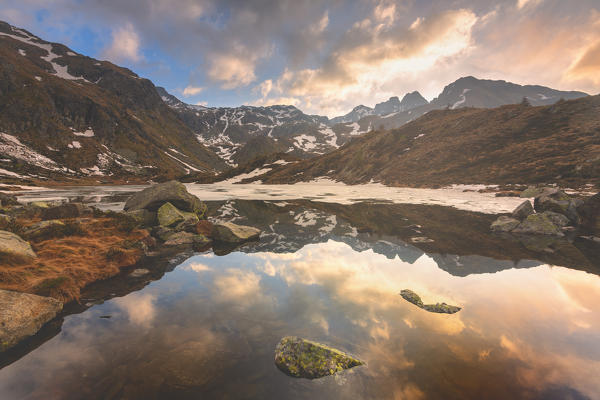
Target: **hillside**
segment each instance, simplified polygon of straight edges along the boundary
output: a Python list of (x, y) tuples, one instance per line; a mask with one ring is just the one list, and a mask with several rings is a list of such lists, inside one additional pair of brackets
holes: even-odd
[(510, 105), (492, 109), (463, 108), (432, 111), (398, 129), (374, 131), (355, 139), (348, 144), (329, 154), (289, 165), (256, 178), (266, 183), (291, 183), (325, 177), (351, 184), (365, 183), (371, 180), (393, 186), (427, 186), (460, 183), (484, 184), (555, 182), (570, 185), (590, 183), (600, 184), (600, 96), (591, 96), (569, 101), (562, 101), (550, 106)]
[(44, 41), (28, 32), (0, 21), (0, 177), (4, 180), (13, 179), (22, 184), (31, 180), (48, 179), (59, 181), (108, 181), (164, 179), (181, 175), (193, 171), (211, 172), (225, 168), (225, 163), (198, 141), (193, 133), (161, 99), (152, 83), (123, 68), (75, 53), (65, 46)]

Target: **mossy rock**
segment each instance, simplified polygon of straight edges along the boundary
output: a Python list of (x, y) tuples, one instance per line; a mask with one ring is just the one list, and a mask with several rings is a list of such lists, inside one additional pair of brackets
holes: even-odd
[(313, 379), (335, 374), (340, 371), (364, 364), (363, 362), (353, 357), (338, 350), (319, 343), (293, 336), (289, 336), (281, 339), (275, 350), (275, 364), (281, 371), (292, 377)]
[(409, 302), (415, 305), (424, 310), (435, 313), (453, 314), (461, 310), (461, 307), (445, 304), (447, 303), (424, 304), (419, 295), (409, 289), (403, 289), (400, 294), (403, 298)]
[(157, 212), (157, 216), (158, 220), (160, 226), (169, 227), (173, 226), (185, 220), (185, 218), (181, 211), (171, 204), (172, 203), (167, 202), (160, 207)]
[(516, 233), (529, 234), (550, 235), (557, 236), (565, 236), (561, 231), (548, 216), (546, 213), (536, 213), (528, 216), (519, 226), (515, 228), (512, 232)]

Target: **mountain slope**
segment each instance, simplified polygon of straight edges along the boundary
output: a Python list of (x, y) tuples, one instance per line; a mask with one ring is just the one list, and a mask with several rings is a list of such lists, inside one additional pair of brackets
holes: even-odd
[(63, 180), (94, 178), (103, 180), (169, 178), (193, 171), (211, 172), (224, 168), (225, 164), (214, 154), (197, 141), (195, 135), (159, 97), (153, 84), (124, 68), (77, 54), (60, 44), (46, 42), (28, 32), (0, 21), (0, 172), (0, 176), (23, 179), (44, 178)]
[[(383, 128), (388, 129), (397, 128), (425, 114), (430, 111), (448, 108), (452, 109), (469, 107), (488, 108), (494, 108), (510, 104), (519, 104), (525, 97), (530, 104), (536, 106), (553, 104), (561, 99), (568, 100), (589, 96), (585, 93), (574, 91), (561, 91), (538, 85), (520, 85), (500, 80), (482, 80), (471, 76), (461, 78), (446, 86), (437, 98), (433, 99), (430, 103), (421, 104), (424, 100), (417, 91), (406, 95), (402, 102), (415, 105), (414, 107), (401, 109), (396, 112), (385, 115), (369, 115), (355, 121), (366, 130)], [(345, 123), (346, 129), (351, 129), (351, 124)], [(343, 128), (337, 126), (338, 130)]]
[(429, 186), (459, 183), (486, 184), (552, 182), (577, 185), (587, 183), (600, 184), (600, 96), (589, 96), (581, 99), (560, 102), (550, 106), (509, 105), (494, 109), (459, 108), (454, 110), (435, 110), (397, 129), (370, 132), (329, 154), (290, 165), (256, 178), (266, 183), (290, 183), (309, 180), (323, 176), (351, 184), (365, 183), (372, 180), (389, 185)]

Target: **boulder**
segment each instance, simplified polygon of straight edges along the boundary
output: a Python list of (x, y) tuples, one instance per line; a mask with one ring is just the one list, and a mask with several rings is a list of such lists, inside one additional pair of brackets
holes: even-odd
[(538, 213), (536, 214), (531, 214), (511, 232), (515, 233), (534, 234), (547, 235), (564, 236), (560, 229), (558, 228), (546, 214), (542, 213)]
[(541, 213), (545, 211), (550, 211), (565, 215), (575, 225), (579, 224), (579, 217), (577, 211), (577, 206), (579, 203), (561, 190), (554, 188), (547, 188), (542, 194), (534, 199), (534, 207), (536, 212)]
[(18, 201), (16, 196), (0, 192), (0, 206), (8, 206), (17, 205), (21, 204)]
[(230, 243), (241, 243), (246, 241), (255, 240), (259, 238), (261, 231), (257, 228), (235, 224), (230, 222), (215, 224), (213, 226), (211, 235), (215, 241), (218, 241)]
[(141, 209), (137, 210), (131, 211), (124, 213), (133, 218), (140, 226), (145, 227), (151, 227), (157, 224), (157, 217), (156, 212), (152, 212), (145, 209)]
[(510, 232), (520, 224), (520, 220), (506, 216), (499, 216), (491, 225), (491, 230), (495, 232)]
[(430, 312), (436, 313), (453, 314), (461, 310), (461, 307), (445, 304), (447, 303), (425, 304), (423, 303), (419, 295), (409, 289), (403, 289), (400, 294), (404, 299), (420, 308)]
[(133, 278), (137, 278), (141, 277), (150, 273), (149, 269), (139, 268), (134, 270), (128, 275)]
[(550, 211), (546, 211), (541, 214), (545, 216), (553, 223), (553, 224), (559, 228), (562, 228), (567, 226), (570, 222), (568, 218), (565, 215), (557, 213)]
[(277, 345), (275, 351), (275, 364), (281, 371), (292, 377), (313, 379), (331, 375), (343, 370), (364, 364), (359, 360), (338, 350), (319, 343), (293, 336), (283, 337)]
[(529, 187), (520, 193), (520, 197), (525, 198), (534, 198), (541, 195), (544, 191), (551, 188), (547, 187), (537, 186), (529, 186)]
[(69, 203), (65, 203), (63, 204), (42, 209), (41, 215), (41, 219), (43, 220), (66, 219), (83, 217), (84, 216), (90, 216), (93, 212), (91, 208), (83, 205), (82, 203), (71, 202)]
[(582, 227), (596, 232), (600, 232), (600, 193), (590, 197), (583, 201), (581, 205), (577, 209), (579, 215), (580, 215)]
[(164, 242), (168, 240), (170, 236), (174, 234), (175, 232), (173, 229), (161, 226), (157, 226), (152, 229), (152, 236), (153, 236), (159, 239)]
[(211, 240), (202, 235), (200, 235), (188, 232), (177, 232), (170, 235), (163, 245), (168, 246), (173, 246), (190, 244), (205, 245), (210, 244)]
[(61, 220), (47, 220), (36, 223), (25, 228), (23, 235), (29, 239), (35, 239), (41, 237), (47, 236), (53, 232), (64, 229), (65, 225)]
[(181, 210), (197, 214), (200, 218), (204, 218), (207, 209), (205, 204), (200, 201), (197, 197), (189, 193), (186, 188), (181, 182), (174, 181), (164, 183), (155, 185), (138, 192), (128, 199), (124, 207), (124, 211), (130, 211), (144, 209), (151, 211), (156, 211), (164, 204), (168, 202)]
[(526, 200), (517, 207), (516, 207), (512, 213), (512, 217), (519, 220), (523, 220), (524, 219), (529, 215), (534, 213), (534, 209), (530, 201)]
[(157, 212), (157, 217), (159, 225), (166, 227), (171, 227), (185, 220), (183, 213), (174, 206), (171, 203), (167, 202), (160, 207)]
[(6, 231), (0, 230), (0, 255), (22, 259), (29, 259), (37, 257), (35, 253), (32, 249), (29, 243), (25, 241), (20, 237), (13, 233)]
[(59, 301), (53, 298), (45, 297), (29, 294), (4, 290), (0, 290), (0, 351), (3, 351), (15, 345), (26, 337), (33, 335), (47, 322), (54, 318), (62, 308), (63, 304)]

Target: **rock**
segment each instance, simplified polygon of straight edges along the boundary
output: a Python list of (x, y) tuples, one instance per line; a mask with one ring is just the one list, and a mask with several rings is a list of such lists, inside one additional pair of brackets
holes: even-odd
[(409, 289), (403, 289), (400, 294), (404, 299), (420, 308), (430, 312), (436, 313), (453, 314), (461, 310), (461, 307), (445, 304), (447, 303), (425, 304), (424, 305), (419, 295)]
[(565, 215), (557, 213), (550, 211), (546, 211), (541, 214), (545, 216), (553, 223), (553, 224), (559, 228), (562, 228), (567, 226), (570, 222), (568, 218)]
[(202, 235), (209, 236), (210, 236), (213, 228), (213, 223), (207, 220), (201, 220), (196, 224), (196, 228), (195, 232)]
[(159, 239), (164, 242), (168, 240), (170, 236), (174, 234), (175, 232), (174, 230), (166, 227), (160, 226), (152, 228), (152, 236), (153, 236)]
[(49, 208), (50, 206), (51, 205), (47, 202), (41, 201), (34, 201), (27, 204), (31, 207), (42, 208)]
[(257, 228), (235, 224), (230, 222), (225, 222), (227, 223), (215, 224), (214, 223), (211, 235), (214, 240), (229, 243), (239, 243), (251, 240), (255, 240), (259, 238), (261, 231)]
[(518, 220), (522, 220), (524, 219), (529, 215), (534, 213), (534, 209), (530, 201), (526, 200), (517, 207), (512, 213), (512, 217)]
[(180, 232), (185, 231), (183, 232), (197, 233), (197, 225), (199, 221), (198, 217), (194, 214), (190, 213), (185, 213), (189, 215), (187, 215), (185, 220), (177, 224), (174, 229), (175, 231)]
[(192, 244), (205, 245), (211, 243), (210, 239), (206, 238), (205, 236), (192, 233), (188, 232), (176, 232), (169, 236), (163, 245), (167, 246), (175, 246), (179, 245)]
[(533, 234), (548, 235), (563, 236), (563, 234), (560, 230), (552, 221), (548, 216), (543, 213), (539, 213), (535, 214), (531, 214), (511, 232), (516, 233)]
[(10, 232), (0, 230), (0, 255), (1, 255), (23, 259), (29, 259), (37, 257), (35, 253), (32, 249), (29, 243), (25, 241), (20, 237)]
[(555, 188), (547, 188), (542, 194), (534, 199), (534, 207), (536, 212), (541, 213), (545, 211), (550, 211), (565, 215), (574, 225), (578, 225), (580, 221), (577, 211), (577, 206), (579, 203), (564, 192)]
[(207, 209), (205, 204), (200, 201), (197, 197), (189, 193), (186, 188), (182, 183), (175, 181), (171, 181), (165, 183), (154, 185), (135, 194), (128, 199), (124, 207), (125, 211), (130, 211), (144, 209), (151, 211), (156, 211), (164, 204), (168, 202), (177, 208), (181, 210), (197, 214), (200, 218), (204, 218)]
[(167, 202), (160, 207), (157, 212), (157, 217), (159, 225), (166, 227), (171, 227), (185, 220), (185, 218), (182, 212), (175, 207), (171, 203)]
[(527, 189), (521, 192), (520, 197), (525, 198), (532, 198), (536, 197), (540, 195), (545, 191), (543, 190), (552, 189), (548, 187), (543, 187), (529, 186)]
[(141, 277), (150, 273), (149, 269), (139, 268), (134, 270), (129, 274), (130, 277), (135, 278)]
[(4, 290), (0, 290), (0, 352), (16, 345), (21, 340), (38, 332), (41, 327), (47, 322), (54, 318), (62, 308), (63, 304), (56, 299), (29, 294)]
[(516, 228), (521, 222), (517, 219), (506, 216), (499, 216), (491, 225), (491, 230), (495, 232), (509, 232)]
[(65, 225), (62, 221), (58, 220), (49, 220), (47, 221), (43, 221), (34, 224), (30, 226), (26, 227), (23, 233), (29, 240), (41, 237), (46, 236), (51, 232), (63, 229)]
[(17, 205), (21, 204), (18, 201), (16, 196), (0, 192), (0, 206), (8, 206)]
[(600, 232), (600, 193), (585, 199), (577, 209), (578, 214), (580, 215), (582, 227), (596, 232)]
[(92, 209), (86, 206), (81, 203), (71, 202), (72, 203), (67, 203), (56, 206), (49, 207), (42, 210), (41, 215), (42, 220), (67, 219), (72, 218), (76, 218), (84, 216), (88, 216), (92, 214)]
[(145, 209), (141, 209), (137, 210), (131, 211), (124, 213), (131, 217), (138, 222), (139, 226), (146, 227), (151, 227), (156, 225), (157, 221), (157, 216), (155, 212), (149, 211)]
[(359, 360), (338, 350), (319, 343), (292, 336), (288, 336), (281, 339), (275, 350), (275, 364), (281, 371), (292, 377), (313, 379), (335, 374), (337, 372), (364, 364)]

